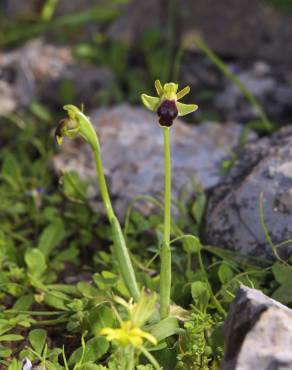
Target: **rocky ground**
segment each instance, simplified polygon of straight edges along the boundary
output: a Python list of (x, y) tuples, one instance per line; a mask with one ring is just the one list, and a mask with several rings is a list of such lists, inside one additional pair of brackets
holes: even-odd
[[(245, 145), (237, 154), (238, 158), (228, 176), (213, 190), (206, 217), (206, 228), (205, 233), (207, 242), (213, 245), (220, 245), (238, 251), (239, 253), (265, 257), (273, 255), (272, 247), (267, 239), (260, 221), (260, 194), (263, 193), (263, 216), (266, 227), (274, 244), (278, 245), (290, 239), (291, 233), (291, 207), (292, 165), (291, 136), (292, 132), (290, 127), (285, 127), (270, 137), (261, 139)], [(277, 249), (279, 254), (287, 257), (291, 252), (291, 244), (289, 243)]]
[(292, 357), (290, 349), (292, 342), (292, 334), (291, 330), (292, 318), (292, 311), (285, 306), (276, 301), (269, 298), (259, 291), (242, 286), (239, 290), (236, 297), (230, 307), (228, 316), (224, 325), (225, 337), (225, 356), (221, 366), (221, 370), (249, 370), (292, 369)]

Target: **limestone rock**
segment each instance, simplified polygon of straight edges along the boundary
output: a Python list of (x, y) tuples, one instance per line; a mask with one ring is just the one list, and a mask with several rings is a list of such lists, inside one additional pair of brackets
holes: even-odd
[[(283, 68), (274, 68), (268, 63), (261, 61), (256, 61), (248, 68), (242, 69), (239, 64), (228, 65), (229, 67), (246, 87), (258, 100), (263, 106), (265, 111), (271, 120), (279, 121), (285, 119), (285, 112), (289, 111), (290, 102), (292, 101), (292, 88), (288, 75)], [(251, 105), (243, 95), (237, 86), (229, 80), (224, 80), (225, 87), (219, 92), (214, 101), (216, 108), (229, 120), (235, 120), (241, 122), (246, 122), (259, 119), (259, 115), (255, 108)], [(284, 73), (281, 75), (281, 69)]]
[(9, 52), (0, 52), (0, 90), (1, 94), (0, 111), (0, 115), (12, 113), (15, 109), (29, 105), (36, 98), (43, 100), (48, 104), (56, 104), (60, 105), (60, 98), (61, 87), (63, 82), (69, 83), (72, 89), (73, 99), (72, 104), (76, 98), (76, 103), (82, 102), (88, 107), (96, 103), (96, 97), (99, 91), (112, 82), (112, 74), (108, 68), (98, 68), (90, 65), (75, 62), (71, 54), (70, 48), (65, 46), (56, 46), (48, 44), (39, 39), (28, 42), (20, 48)]
[(260, 291), (242, 286), (239, 290), (235, 299), (232, 303), (225, 324), (225, 355), (221, 365), (221, 370), (253, 370), (257, 369), (262, 370), (287, 370), (292, 369), (292, 355), (291, 351), (292, 339), (292, 312), (290, 309), (276, 301), (267, 297)]
[[(271, 247), (267, 241), (260, 222), (259, 201), (261, 192), (263, 192), (263, 212), (265, 225), (275, 245), (291, 238), (292, 228), (292, 130), (289, 126), (268, 138), (264, 138), (246, 145), (238, 154), (238, 159), (228, 176), (214, 191), (210, 199), (206, 220), (205, 236), (206, 242), (212, 245), (220, 246), (246, 255), (270, 257), (273, 255)], [(287, 244), (277, 251), (285, 257), (291, 253), (291, 244)]]
[[(115, 207), (119, 215), (124, 215), (129, 202), (135, 197), (141, 195), (150, 195), (158, 197), (163, 193), (164, 183), (163, 133), (157, 124), (157, 117), (142, 108), (134, 108), (127, 105), (121, 105), (108, 110), (102, 109), (92, 112), (91, 117), (100, 138), (106, 175), (109, 182), (110, 191), (115, 202)], [(205, 190), (217, 184), (220, 178), (220, 163), (228, 154), (231, 147), (236, 145), (241, 131), (240, 125), (230, 123), (222, 125), (217, 123), (206, 122), (197, 126), (191, 126), (177, 120), (171, 130), (172, 169), (173, 183), (173, 194), (174, 200), (195, 177), (201, 184)], [(65, 140), (60, 149), (60, 153), (54, 157), (53, 164), (55, 170), (74, 170), (80, 173), (83, 179), (88, 179), (92, 182), (94, 189), (91, 199), (94, 199), (97, 193), (95, 167), (88, 144), (79, 139), (73, 141)], [(144, 207), (143, 212), (149, 209)]]
[[(57, 47), (45, 44), (40, 40), (34, 40), (26, 44), (22, 47), (13, 51), (0, 53), (0, 83), (5, 86), (6, 92), (4, 92), (4, 99), (11, 99), (10, 104), (5, 107), (0, 106), (0, 115), (10, 113), (15, 109), (30, 104), (37, 94), (37, 83), (48, 78), (60, 78), (68, 66), (73, 63), (70, 50), (66, 47)], [(2, 94), (1, 99), (3, 98)]]

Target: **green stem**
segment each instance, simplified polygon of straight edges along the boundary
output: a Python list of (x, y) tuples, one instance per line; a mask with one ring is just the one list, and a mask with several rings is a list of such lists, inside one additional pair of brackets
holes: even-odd
[[(206, 284), (208, 285), (208, 287), (211, 297), (211, 299), (214, 305), (218, 311), (219, 312), (224, 316), (226, 316), (226, 312), (220, 303), (217, 299), (214, 293), (211, 285), (208, 278), (207, 272), (206, 270), (203, 262), (201, 253), (202, 247), (199, 242), (198, 252), (197, 250), (199, 267), (204, 276)], [(199, 240), (198, 239), (198, 238), (193, 235), (187, 234), (181, 234), (181, 235), (171, 241), (170, 244), (183, 239), (192, 239), (197, 244)], [(181, 233), (180, 230), (179, 233)]]
[(164, 126), (164, 148), (165, 170), (165, 183), (164, 206), (164, 225), (163, 242), (161, 248), (160, 259), (161, 257), (160, 282), (160, 313), (162, 319), (167, 317), (169, 313), (170, 300), (171, 280), (171, 259), (170, 240), (171, 218), (171, 164), (170, 153), (169, 132), (169, 128)]
[(120, 224), (115, 214), (112, 206), (110, 197), (104, 173), (101, 155), (101, 153), (98, 146), (92, 147), (94, 151), (97, 173), (98, 182), (101, 195), (105, 207), (106, 213), (112, 228), (113, 238), (113, 243), (114, 253), (117, 259), (121, 276), (130, 294), (136, 302), (138, 300), (140, 295), (133, 267), (125, 241), (121, 228)]
[(258, 113), (261, 119), (263, 126), (267, 132), (271, 132), (273, 128), (272, 124), (269, 120), (262, 106), (241, 80), (234, 74), (230, 70), (226, 65), (208, 46), (203, 40), (203, 39), (198, 36), (194, 36), (194, 41), (197, 47), (203, 51), (209, 59), (210, 61), (214, 63), (221, 72), (237, 86), (245, 97)]
[(159, 364), (152, 354), (144, 347), (143, 348), (142, 346), (141, 351), (143, 354), (153, 366), (155, 370), (161, 370), (161, 368)]
[(280, 262), (288, 266), (290, 265), (286, 262), (286, 261), (282, 259), (278, 253), (277, 249), (272, 240), (269, 233), (267, 228), (265, 224), (264, 218), (263, 207), (263, 192), (260, 193), (259, 212), (260, 224), (264, 233), (264, 235), (268, 244), (269, 244), (271, 248), (276, 259)]
[(226, 312), (220, 303), (215, 296), (212, 288), (210, 283), (209, 282), (207, 273), (202, 259), (201, 252), (201, 248), (199, 248), (198, 253), (198, 260), (200, 269), (204, 275), (205, 276), (205, 280), (208, 286), (210, 294), (211, 294), (211, 299), (218, 312), (222, 314), (225, 318), (227, 314)]
[(93, 148), (94, 150), (96, 166), (98, 183), (101, 195), (105, 208), (107, 216), (110, 222), (110, 224), (112, 220), (115, 216), (111, 203), (111, 202), (108, 190), (104, 173), (102, 161), (100, 152), (97, 148)]

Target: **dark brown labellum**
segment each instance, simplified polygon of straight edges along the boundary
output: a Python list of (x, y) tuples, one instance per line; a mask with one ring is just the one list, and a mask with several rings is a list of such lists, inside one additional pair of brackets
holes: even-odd
[(157, 111), (157, 113), (159, 117), (159, 122), (161, 126), (165, 126), (168, 127), (172, 126), (173, 122), (173, 121), (178, 115), (178, 111), (176, 106), (176, 102), (173, 100), (164, 100), (160, 106)]
[(64, 118), (66, 119), (62, 119), (59, 123), (55, 131), (55, 137), (56, 141), (58, 141), (57, 138), (61, 138), (63, 135), (63, 131), (67, 125), (68, 118)]

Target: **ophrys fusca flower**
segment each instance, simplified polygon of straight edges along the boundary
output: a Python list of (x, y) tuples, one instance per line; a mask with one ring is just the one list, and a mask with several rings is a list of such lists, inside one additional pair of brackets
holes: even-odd
[(142, 94), (141, 97), (143, 103), (149, 110), (157, 112), (159, 119), (159, 123), (161, 126), (170, 127), (173, 123), (174, 119), (179, 116), (184, 116), (197, 110), (198, 106), (194, 104), (185, 104), (178, 101), (190, 92), (190, 88), (191, 87), (187, 86), (178, 92), (178, 84), (172, 82), (166, 83), (162, 86), (161, 82), (157, 79), (155, 82), (155, 87), (158, 97), (149, 96), (145, 94)]

